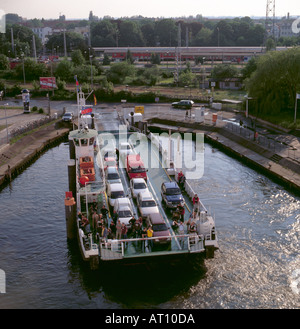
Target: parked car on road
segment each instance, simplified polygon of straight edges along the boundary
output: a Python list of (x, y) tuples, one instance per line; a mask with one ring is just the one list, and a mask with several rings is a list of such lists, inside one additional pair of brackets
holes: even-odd
[(177, 108), (191, 109), (194, 103), (192, 100), (181, 100), (178, 102), (174, 102), (172, 103), (172, 107)]
[(72, 112), (67, 112), (63, 115), (62, 120), (62, 121), (67, 122), (71, 122), (73, 120), (73, 116), (74, 117)]

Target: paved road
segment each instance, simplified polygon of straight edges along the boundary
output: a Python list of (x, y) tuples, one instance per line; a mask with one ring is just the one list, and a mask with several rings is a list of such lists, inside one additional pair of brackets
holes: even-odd
[[(256, 126), (256, 130), (260, 136), (266, 137), (267, 141), (272, 141), (280, 143), (285, 146), (289, 146), (285, 149), (289, 153), (286, 155), (299, 161), (300, 161), (300, 139), (292, 135), (283, 132), (269, 126), (257, 123)], [(199, 108), (200, 104), (195, 104), (192, 111), (188, 111), (188, 115), (192, 114), (192, 119), (186, 117), (186, 110), (173, 109), (170, 104), (163, 104), (144, 104), (145, 112), (144, 117), (147, 118), (155, 117), (166, 118), (173, 118), (180, 121), (193, 121), (193, 117), (195, 113), (195, 109)], [(7, 123), (9, 127), (9, 131), (16, 127), (32, 121), (37, 120), (43, 117), (43, 115), (38, 113), (24, 114), (20, 108), (15, 110), (6, 110), (7, 118)], [(205, 118), (209, 124), (212, 113), (217, 114), (219, 119), (220, 117), (223, 123), (228, 122), (239, 125), (240, 118), (247, 127), (252, 128), (251, 122), (249, 118), (247, 119), (240, 113), (224, 111), (218, 111), (209, 109), (205, 109)], [(75, 101), (51, 101), (50, 104), (52, 114), (56, 113), (62, 116), (63, 110), (72, 112), (77, 116), (77, 105)], [(116, 108), (119, 113), (123, 113), (124, 108), (134, 108), (135, 104), (109, 103), (101, 103), (96, 106), (97, 111), (103, 109)], [(30, 103), (31, 107), (36, 106), (47, 111), (49, 105), (48, 101), (45, 97), (44, 99), (32, 99)], [(12, 98), (0, 101), (0, 105), (8, 104), (8, 106), (22, 106), (22, 100), (17, 100)], [(6, 126), (6, 120), (4, 110), (0, 110), (0, 126)], [(0, 144), (6, 142), (6, 128), (0, 130)], [(274, 143), (269, 146), (270, 147), (274, 148)], [(268, 146), (266, 142), (264, 146)]]

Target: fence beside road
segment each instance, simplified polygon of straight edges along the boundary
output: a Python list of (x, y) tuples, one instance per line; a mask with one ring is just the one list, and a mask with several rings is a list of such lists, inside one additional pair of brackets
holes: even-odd
[[(0, 145), (6, 144), (7, 142), (9, 143), (12, 138), (16, 137), (33, 130), (42, 126), (43, 125), (48, 123), (57, 119), (57, 115), (53, 114), (55, 115), (47, 116), (43, 117), (36, 120), (33, 120), (11, 129), (8, 129), (8, 133), (7, 133), (6, 137), (4, 137), (0, 138)], [(6, 131), (6, 127), (5, 129), (2, 131)]]

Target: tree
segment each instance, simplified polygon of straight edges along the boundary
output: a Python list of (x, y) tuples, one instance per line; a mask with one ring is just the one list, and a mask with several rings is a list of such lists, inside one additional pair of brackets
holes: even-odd
[(275, 114), (287, 112), (293, 113), (294, 111), (296, 93), (299, 93), (300, 89), (300, 48), (293, 48), (281, 52), (271, 51), (260, 57), (257, 61), (257, 68), (246, 82), (246, 87), (249, 96), (255, 98), (257, 103), (257, 114), (262, 114), (266, 116), (271, 116)]
[[(16, 51), (20, 53), (21, 51), (25, 53), (26, 51), (26, 55), (32, 54), (33, 36), (36, 36), (35, 35), (31, 29), (27, 27), (21, 25), (15, 24), (11, 25), (7, 24), (6, 28), (5, 39), (10, 42), (11, 40), (11, 27), (13, 30), (14, 42), (16, 45), (15, 47)], [(42, 48), (42, 44), (40, 39), (36, 37), (35, 40), (36, 48), (37, 52), (41, 50)]]
[(145, 46), (155, 46), (156, 44), (155, 39), (156, 41), (155, 34), (155, 23), (152, 21), (146, 21), (145, 23), (141, 25), (141, 32), (142, 32), (145, 44)]
[(157, 37), (160, 46), (173, 46), (177, 45), (177, 27), (173, 19), (163, 19), (156, 22), (155, 29), (155, 34)]
[(160, 56), (161, 55), (152, 53), (151, 56), (151, 62), (152, 64), (156, 64), (159, 65), (160, 63)]
[(126, 55), (126, 60), (129, 64), (133, 64), (134, 63), (134, 59), (130, 50), (128, 48)]
[(130, 46), (132, 47), (137, 46), (144, 46), (145, 44), (141, 30), (139, 26), (136, 22), (128, 20), (124, 21), (121, 21), (119, 25), (119, 34), (120, 32), (119, 41), (119, 46), (123, 47)]
[(248, 62), (245, 67), (241, 71), (243, 79), (244, 80), (248, 78), (250, 78), (251, 74), (256, 71), (257, 67), (257, 57), (252, 57)]
[[(40, 63), (36, 63), (35, 60), (31, 59), (32, 58), (28, 58), (24, 60), (24, 68), (26, 79), (27, 81), (34, 80), (39, 80), (40, 77), (47, 76), (49, 72), (49, 71), (45, 65), (46, 64)], [(23, 77), (23, 62), (22, 64), (18, 64), (15, 69), (15, 73), (17, 78), (20, 79), (24, 78)]]
[(85, 63), (85, 59), (81, 51), (82, 50), (76, 49), (78, 50), (73, 51), (71, 55), (72, 62), (74, 65), (75, 66), (79, 66), (84, 64)]
[(108, 19), (104, 19), (101, 21), (97, 22), (93, 22), (91, 25), (91, 42), (93, 47), (115, 47), (117, 44), (117, 25), (109, 20)]
[(204, 27), (199, 31), (192, 41), (192, 46), (206, 46), (210, 45), (211, 38), (213, 31), (209, 29)]
[(74, 81), (74, 64), (66, 59), (65, 59), (59, 63), (55, 71), (55, 75), (61, 79), (61, 80), (68, 81)]
[(182, 72), (179, 77), (179, 84), (182, 86), (186, 86), (191, 87), (193, 85), (196, 78), (195, 74), (194, 74), (190, 71), (185, 71), (187, 72)]
[[(67, 52), (69, 52), (73, 50), (74, 49), (85, 49), (86, 47), (86, 42), (84, 38), (81, 34), (74, 32), (69, 31), (65, 33), (66, 43)], [(46, 48), (52, 53), (54, 53), (54, 48), (58, 53), (58, 49), (59, 49), (59, 53), (64, 53), (64, 32), (57, 34), (50, 35), (47, 43)]]
[(103, 60), (103, 65), (110, 65), (110, 58), (109, 57), (105, 52)]
[(83, 82), (90, 82), (91, 76), (91, 69), (93, 77), (97, 75), (97, 71), (95, 67), (93, 65), (92, 67), (89, 65), (81, 65), (73, 68), (72, 74), (77, 76), (78, 81)]
[(107, 80), (113, 83), (123, 83), (126, 77), (131, 76), (133, 76), (135, 71), (134, 68), (134, 66), (125, 61), (126, 62), (117, 63), (113, 64), (107, 72)]
[(216, 81), (218, 81), (230, 78), (237, 77), (238, 75), (238, 70), (235, 66), (227, 64), (221, 64), (214, 66), (214, 67), (211, 73), (211, 77)]
[(9, 69), (9, 63), (8, 59), (5, 55), (1, 54), (0, 55), (0, 70), (5, 70)]

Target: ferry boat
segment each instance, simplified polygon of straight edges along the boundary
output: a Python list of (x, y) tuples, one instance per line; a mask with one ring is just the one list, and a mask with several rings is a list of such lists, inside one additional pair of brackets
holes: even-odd
[[(157, 191), (154, 187), (154, 183), (160, 184), (164, 181), (153, 182), (149, 169), (145, 182), (149, 193), (133, 199), (129, 187), (130, 179), (126, 172), (126, 164), (127, 154), (135, 154), (134, 146), (129, 141), (125, 142), (120, 133), (119, 125), (123, 125), (123, 132), (128, 132), (133, 126), (115, 111), (92, 113), (86, 110), (84, 94), (79, 90), (78, 95), (78, 128), (69, 132), (70, 159), (68, 168), (69, 176), (69, 191), (66, 192), (65, 203), (67, 234), (70, 239), (77, 237), (83, 260), (89, 262), (91, 269), (95, 269), (104, 264), (147, 264), (155, 262), (175, 262), (185, 260), (192, 261), (197, 257), (213, 257), (215, 250), (219, 248), (215, 226), (215, 221), (200, 201), (198, 209), (190, 220), (195, 223), (196, 230), (191, 233), (185, 227), (184, 231), (176, 231), (172, 225), (176, 212), (171, 213), (163, 207)], [(120, 180), (123, 188), (118, 198), (128, 198), (130, 202), (131, 215), (141, 227), (135, 231), (134, 226), (125, 225), (130, 234), (121, 237), (108, 229), (114, 228), (118, 219), (109, 203), (108, 184), (120, 184)], [(120, 178), (112, 182), (106, 179), (104, 157), (118, 157), (119, 165), (115, 167), (119, 170)], [(157, 210), (153, 210), (154, 216), (151, 212), (143, 216), (139, 207), (140, 199), (147, 197), (149, 195)], [(159, 169), (162, 173), (161, 180), (176, 180), (177, 169), (173, 167), (167, 170)], [(185, 181), (184, 186), (186, 203), (191, 207), (191, 200), (195, 194), (189, 183)], [(110, 147), (104, 142), (106, 134), (115, 137), (115, 143)], [(142, 230), (146, 231), (149, 225), (152, 225), (152, 237), (148, 237)], [(119, 145), (126, 145), (130, 147), (122, 154)], [(158, 146), (157, 150), (162, 155), (167, 151)], [(153, 137), (150, 133), (146, 135), (150, 142)], [(160, 220), (159, 226), (155, 227), (156, 220)], [(119, 154), (114, 153), (117, 149)]]

